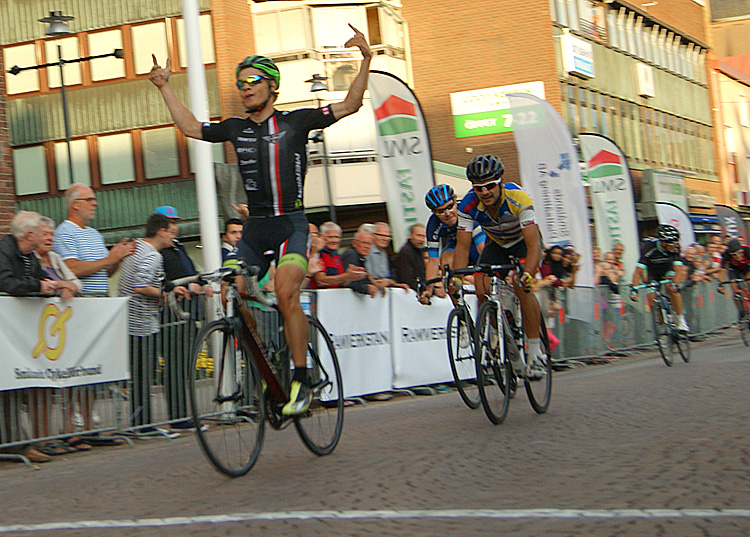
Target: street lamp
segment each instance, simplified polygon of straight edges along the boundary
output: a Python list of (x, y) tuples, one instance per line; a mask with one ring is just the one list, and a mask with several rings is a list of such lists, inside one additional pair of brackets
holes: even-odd
[[(335, 207), (330, 180), (328, 156), (324, 133), (322, 129), (311, 136), (310, 141), (318, 143), (322, 143), (323, 158), (325, 179), (326, 186), (329, 203), (329, 210), (331, 221), (336, 222), (336, 218)], [(328, 87), (324, 81), (328, 78), (315, 73), (311, 79), (304, 81), (311, 84), (311, 92), (314, 93), (316, 100), (316, 105), (320, 107), (320, 99), (317, 92), (324, 91), (328, 91)]]
[[(60, 70), (60, 78), (64, 125), (68, 157), (68, 163), (70, 178), (70, 183), (74, 182), (72, 155), (70, 141), (70, 132), (65, 84), (64, 79), (63, 68), (65, 64), (76, 63), (107, 57), (114, 57), (120, 59), (124, 59), (124, 54), (122, 49), (115, 49), (110, 53), (84, 57), (71, 60), (66, 60), (62, 58), (62, 47), (59, 43), (57, 46), (58, 54), (58, 61), (34, 66), (25, 67), (13, 66), (8, 72), (13, 75), (18, 75), (20, 72), (33, 69), (36, 70), (48, 67), (58, 66)], [(62, 15), (61, 11), (51, 11), (49, 16), (38, 20), (38, 21), (49, 25), (44, 34), (49, 37), (61, 37), (72, 33), (65, 22), (74, 20), (74, 17)]]

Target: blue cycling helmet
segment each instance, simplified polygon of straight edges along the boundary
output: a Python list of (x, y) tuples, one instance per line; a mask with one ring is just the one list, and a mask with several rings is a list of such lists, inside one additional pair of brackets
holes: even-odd
[(441, 184), (433, 187), (429, 190), (425, 197), (425, 203), (430, 210), (434, 210), (438, 207), (452, 200), (455, 196), (453, 188), (446, 184)]

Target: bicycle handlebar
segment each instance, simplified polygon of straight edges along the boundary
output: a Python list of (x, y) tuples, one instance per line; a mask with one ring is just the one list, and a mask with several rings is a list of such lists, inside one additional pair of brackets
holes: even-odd
[(724, 281), (719, 282), (718, 286), (720, 287), (727, 284), (735, 283), (739, 283), (743, 282), (750, 281), (750, 278), (738, 278), (740, 279), (736, 279)]

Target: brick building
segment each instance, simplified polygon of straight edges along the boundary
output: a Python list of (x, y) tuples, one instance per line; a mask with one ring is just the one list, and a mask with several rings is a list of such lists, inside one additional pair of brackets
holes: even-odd
[[(658, 193), (660, 173), (682, 185), (687, 205), (694, 201), (693, 213), (710, 212), (704, 200), (727, 201), (717, 177), (712, 142), (712, 123), (706, 64), (709, 47), (706, 31), (707, 11), (704, 0), (661, 0), (657, 3), (587, 0), (477, 0), (461, 3), (443, 0), (258, 2), (244, 0), (200, 1), (201, 27), (211, 119), (242, 114), (233, 84), (236, 61), (254, 51), (275, 58), (282, 72), (279, 108), (294, 108), (341, 100), (358, 61), (340, 47), (350, 34), (346, 21), (366, 31), (375, 52), (373, 68), (395, 73), (412, 85), (423, 107), (430, 133), (437, 180), (465, 189), (462, 169), (474, 153), (491, 152), (504, 156), (510, 178), (519, 173), (511, 131), (462, 130), (458, 103), (488, 89), (502, 91), (509, 86), (533, 87), (560, 112), (574, 136), (581, 132), (597, 132), (614, 139), (628, 158), (638, 193), (644, 174)], [(30, 65), (56, 59), (55, 44), (61, 41), (65, 56), (78, 57), (123, 47), (126, 57), (81, 63), (78, 71), (66, 69), (75, 180), (92, 183), (100, 199), (100, 213), (95, 224), (110, 242), (137, 232), (151, 208), (168, 202), (187, 218), (180, 227), (183, 236), (198, 237), (197, 211), (188, 144), (172, 124), (168, 112), (146, 78), (152, 52), (173, 58), (172, 83), (184, 102), (188, 101), (180, 1), (174, 0), (65, 1), (60, 9), (75, 17), (72, 36), (57, 40), (43, 38), (44, 27), (36, 20), (47, 15), (45, 2), (30, 0), (22, 11), (14, 3), (0, 3), (0, 44), (6, 65)], [(64, 216), (60, 197), (69, 181), (61, 113), (59, 74), (53, 68), (12, 78), (7, 84), (8, 136), (16, 169), (16, 207), (35, 209), (58, 220)], [(350, 230), (362, 222), (385, 218), (384, 194), (379, 183), (374, 121), (368, 107), (326, 130), (327, 159), (323, 159), (321, 144), (311, 142), (306, 201), (312, 221), (326, 220), (329, 200), (323, 187), (326, 160), (339, 221)], [(312, 94), (306, 81), (316, 72), (328, 77), (329, 91)], [(232, 150), (215, 146), (214, 156), (218, 164), (235, 162)], [(653, 216), (644, 205), (640, 213), (645, 221)]]

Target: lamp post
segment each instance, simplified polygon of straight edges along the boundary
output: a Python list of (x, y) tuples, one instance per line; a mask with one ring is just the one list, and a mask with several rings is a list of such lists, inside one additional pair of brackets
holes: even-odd
[[(329, 166), (325, 136), (322, 128), (312, 136), (310, 140), (317, 143), (321, 141), (323, 154), (324, 172), (326, 186), (329, 203), (329, 210), (331, 221), (336, 222), (336, 216), (334, 200), (330, 181)], [(324, 91), (328, 91), (328, 87), (324, 81), (328, 78), (315, 73), (311, 79), (304, 81), (311, 84), (311, 92), (315, 95), (317, 107), (320, 107), (320, 99), (317, 92)]]
[[(70, 132), (66, 92), (63, 70), (64, 64), (78, 63), (95, 59), (109, 57), (114, 57), (120, 59), (124, 59), (124, 54), (122, 49), (116, 49), (110, 53), (84, 57), (71, 60), (66, 60), (62, 58), (62, 48), (59, 43), (57, 46), (58, 57), (57, 61), (34, 66), (25, 67), (13, 66), (8, 72), (13, 75), (17, 75), (23, 71), (35, 69), (36, 70), (48, 67), (58, 66), (60, 70), (60, 74), (61, 94), (65, 135), (68, 157), (68, 165), (70, 177), (70, 182), (74, 183), (74, 177), (70, 139)], [(49, 25), (44, 34), (49, 37), (61, 37), (71, 34), (66, 22), (73, 20), (75, 17), (62, 15), (61, 11), (52, 11), (48, 17), (40, 19), (38, 21)]]

